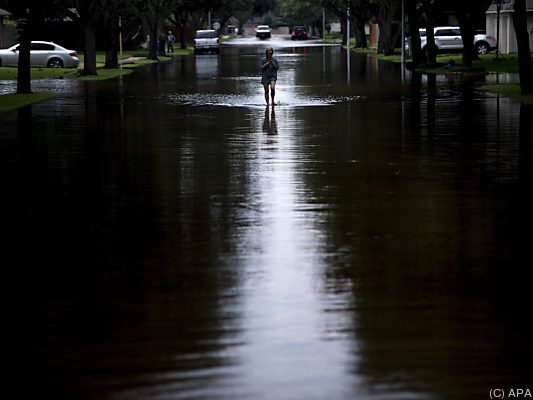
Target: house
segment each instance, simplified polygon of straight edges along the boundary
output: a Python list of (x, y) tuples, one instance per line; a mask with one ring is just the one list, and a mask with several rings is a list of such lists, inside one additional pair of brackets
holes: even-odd
[(11, 46), (14, 42), (12, 26), (8, 26), (4, 24), (4, 19), (7, 17), (12, 15), (11, 13), (5, 10), (0, 8), (0, 48), (5, 48)]
[[(499, 43), (499, 50), (501, 54), (517, 53), (517, 45), (513, 22), (512, 20), (514, 0), (506, 1), (502, 1), (500, 16), (500, 29), (498, 41)], [(497, 7), (494, 1), (486, 13), (486, 33), (489, 35), (498, 36), (497, 28), (498, 26)], [(526, 5), (528, 17), (527, 27), (530, 35), (529, 38), (530, 48), (533, 49), (533, 0), (526, 0)]]

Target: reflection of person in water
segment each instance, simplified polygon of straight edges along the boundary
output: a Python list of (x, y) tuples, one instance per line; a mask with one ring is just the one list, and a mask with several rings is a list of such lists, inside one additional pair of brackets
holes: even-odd
[(270, 96), (272, 100), (272, 105), (275, 105), (275, 87), (277, 79), (277, 72), (279, 68), (279, 64), (276, 58), (273, 57), (274, 50), (270, 47), (265, 50), (265, 57), (261, 61), (260, 66), (260, 70), (262, 74), (262, 78), (261, 82), (264, 88), (264, 92), (266, 103), (269, 106), (269, 94), (268, 90), (270, 86)]
[(269, 110), (270, 111), (268, 107), (266, 107), (265, 112), (263, 124), (263, 131), (267, 133), (267, 135), (277, 135), (278, 131), (277, 126), (275, 112), (273, 107), (270, 114)]

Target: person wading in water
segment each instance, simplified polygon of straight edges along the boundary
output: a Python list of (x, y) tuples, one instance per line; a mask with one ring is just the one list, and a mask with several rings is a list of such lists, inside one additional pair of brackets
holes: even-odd
[(279, 68), (279, 64), (276, 58), (273, 57), (274, 49), (270, 47), (265, 50), (265, 57), (261, 59), (260, 70), (262, 73), (262, 78), (261, 82), (264, 88), (264, 93), (267, 106), (269, 105), (269, 95), (268, 90), (270, 86), (270, 96), (272, 100), (272, 105), (275, 106), (275, 87), (277, 79), (277, 72)]

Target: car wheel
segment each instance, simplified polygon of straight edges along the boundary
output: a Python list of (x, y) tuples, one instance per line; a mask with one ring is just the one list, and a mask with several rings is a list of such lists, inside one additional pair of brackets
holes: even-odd
[(55, 58), (53, 58), (48, 61), (47, 66), (49, 68), (63, 68), (64, 66), (63, 62), (61, 59)]
[(480, 42), (475, 45), (477, 54), (481, 55), (486, 54), (489, 52), (489, 46), (487, 43), (483, 42)]

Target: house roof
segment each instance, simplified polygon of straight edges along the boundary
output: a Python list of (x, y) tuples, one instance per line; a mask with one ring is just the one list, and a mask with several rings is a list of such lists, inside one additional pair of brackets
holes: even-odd
[[(514, 12), (513, 8), (514, 4), (514, 0), (511, 0), (502, 5), (501, 10), (501, 12)], [(533, 12), (533, 0), (526, 0), (526, 8), (528, 12)], [(496, 2), (492, 2), (494, 3), (489, 7), (487, 13), (493, 13), (497, 12), (497, 9)]]
[(11, 13), (5, 10), (0, 8), (0, 16), (5, 16), (12, 15)]

